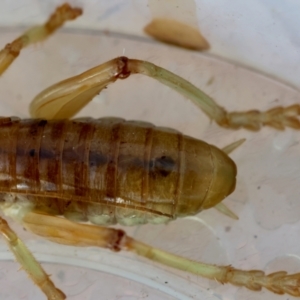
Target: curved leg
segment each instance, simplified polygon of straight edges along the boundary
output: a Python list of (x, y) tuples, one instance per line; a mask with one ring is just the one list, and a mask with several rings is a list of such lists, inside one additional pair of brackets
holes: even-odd
[(4, 219), (0, 217), (0, 231), (8, 245), (11, 250), (22, 267), (27, 273), (34, 283), (42, 290), (49, 300), (62, 300), (66, 298), (63, 292), (56, 288), (52, 281), (50, 279), (41, 266), (35, 259), (31, 253), (24, 244), (18, 237), (14, 231), (10, 228), (8, 224)]
[(66, 21), (75, 19), (82, 14), (82, 10), (79, 8), (73, 8), (68, 4), (66, 3), (56, 9), (57, 10), (53, 13), (45, 24), (40, 26), (36, 26), (28, 30), (22, 35), (11, 43), (7, 44), (4, 49), (0, 51), (0, 74), (1, 76), (4, 72), (16, 58), (19, 54), (22, 49), (31, 44), (43, 41), (45, 39), (63, 25)]
[(57, 243), (80, 246), (93, 246), (111, 249), (114, 251), (127, 250), (151, 260), (174, 268), (199, 275), (223, 283), (230, 283), (239, 286), (243, 286), (255, 291), (259, 291), (264, 287), (275, 293), (280, 294), (286, 293), (298, 297), (300, 296), (300, 273), (289, 275), (284, 271), (277, 272), (267, 275), (263, 271), (257, 270), (246, 271), (235, 269), (230, 266), (217, 266), (194, 261), (157, 249), (136, 240), (126, 235), (124, 231), (117, 229), (74, 223), (62, 218), (46, 215), (42, 215), (36, 212), (30, 212), (23, 218), (23, 225), (34, 233), (46, 238)]
[(300, 105), (296, 104), (285, 108), (277, 107), (264, 112), (253, 110), (245, 112), (228, 112), (216, 103), (213, 99), (189, 82), (173, 73), (153, 64), (149, 62), (132, 59), (125, 57), (119, 57), (96, 67), (76, 76), (55, 84), (39, 94), (32, 102), (30, 108), (31, 116), (36, 117), (49, 119), (58, 118), (68, 118), (73, 116), (85, 106), (96, 95), (109, 84), (114, 82), (118, 79), (124, 79), (133, 74), (143, 74), (155, 79), (177, 91), (192, 101), (211, 119), (218, 123), (219, 125), (227, 128), (236, 129), (243, 127), (247, 129), (257, 131), (263, 126), (270, 126), (281, 131), (286, 127), (291, 127), (295, 129), (300, 129), (300, 122), (298, 118), (300, 114)]

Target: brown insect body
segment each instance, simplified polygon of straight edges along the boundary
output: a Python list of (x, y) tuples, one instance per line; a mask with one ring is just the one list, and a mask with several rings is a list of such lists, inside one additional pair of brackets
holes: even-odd
[(116, 118), (65, 120), (55, 120), (49, 121), (37, 119), (22, 120), (6, 118), (1, 120), (0, 133), (0, 189), (1, 193), (10, 195), (11, 201), (30, 201), (36, 209), (55, 215), (62, 215), (75, 221), (89, 221), (98, 225), (105, 225), (117, 223), (125, 225), (133, 225), (145, 223), (162, 223), (175, 218), (195, 214), (204, 209), (215, 206), (233, 191), (235, 186), (236, 167), (232, 160), (222, 151), (206, 143), (184, 135), (172, 129), (156, 127), (149, 123), (133, 121), (126, 121)]

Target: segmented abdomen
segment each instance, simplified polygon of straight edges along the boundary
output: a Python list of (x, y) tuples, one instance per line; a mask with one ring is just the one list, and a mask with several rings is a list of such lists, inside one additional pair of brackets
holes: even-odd
[(30, 119), (24, 120), (5, 118), (0, 120), (0, 191), (4, 194), (23, 194), (37, 206), (42, 209), (49, 210), (77, 219), (86, 218), (97, 224), (122, 223), (132, 224), (149, 222), (163, 222), (175, 216), (176, 207), (182, 187), (181, 176), (184, 151), (183, 146), (183, 135), (173, 130), (157, 128), (150, 124), (141, 122), (127, 121), (115, 118), (64, 120), (55, 120), (51, 121)]

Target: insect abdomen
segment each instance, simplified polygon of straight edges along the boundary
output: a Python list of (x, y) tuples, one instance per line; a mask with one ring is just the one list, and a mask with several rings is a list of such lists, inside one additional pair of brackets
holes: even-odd
[(196, 213), (202, 209), (203, 203), (209, 193), (210, 186), (215, 175), (211, 146), (203, 142), (187, 137), (173, 130), (155, 127), (148, 123), (124, 120), (115, 118), (66, 120), (12, 120), (8, 118), (1, 120), (0, 135), (0, 189), (3, 193), (24, 194), (41, 209), (51, 209), (68, 217), (82, 220), (87, 219), (98, 224), (122, 223), (129, 225), (150, 222), (165, 222), (176, 217)]

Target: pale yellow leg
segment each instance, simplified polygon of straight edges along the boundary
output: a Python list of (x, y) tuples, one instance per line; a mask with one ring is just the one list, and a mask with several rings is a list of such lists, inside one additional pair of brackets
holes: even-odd
[(30, 212), (23, 218), (23, 223), (26, 228), (37, 234), (57, 243), (79, 246), (93, 246), (107, 248), (116, 251), (123, 250), (127, 250), (149, 259), (171, 267), (196, 274), (223, 283), (230, 283), (239, 286), (243, 286), (255, 291), (259, 291), (264, 287), (275, 293), (280, 294), (286, 293), (295, 296), (300, 297), (300, 273), (289, 275), (284, 271), (275, 272), (266, 276), (263, 271), (257, 270), (246, 271), (234, 269), (232, 266), (217, 266), (194, 261), (157, 249), (136, 240), (126, 235), (124, 231), (116, 229), (96, 226), (92, 225), (85, 225), (71, 222), (65, 219), (53, 216), (44, 215), (34, 212)]
[(277, 107), (264, 112), (260, 112), (255, 110), (244, 112), (234, 112), (230, 113), (220, 106), (211, 98), (191, 83), (169, 71), (153, 64), (149, 62), (132, 59), (125, 57), (119, 57), (96, 67), (81, 74), (58, 83), (50, 87), (38, 95), (31, 103), (30, 112), (32, 116), (46, 119), (63, 118), (68, 118), (73, 116), (92, 100), (93, 97), (109, 84), (114, 82), (118, 79), (124, 79), (133, 74), (143, 74), (155, 79), (177, 91), (192, 101), (210, 118), (222, 126), (227, 128), (236, 129), (243, 127), (247, 129), (257, 131), (263, 126), (270, 126), (281, 131), (286, 127), (291, 127), (295, 129), (300, 129), (300, 122), (298, 118), (300, 114), (300, 105), (296, 104), (285, 108)]
[(14, 254), (17, 260), (21, 265), (35, 284), (44, 292), (48, 299), (55, 300), (60, 300), (66, 298), (63, 292), (56, 288), (52, 281), (50, 279), (41, 266), (35, 259), (31, 253), (27, 248), (24, 243), (20, 240), (14, 231), (10, 228), (8, 224), (4, 219), (0, 217), (0, 231), (8, 245), (10, 249)]
[(31, 44), (43, 41), (60, 27), (68, 20), (72, 20), (76, 18), (83, 13), (80, 8), (73, 8), (68, 4), (66, 3), (56, 9), (56, 11), (51, 15), (49, 19), (44, 25), (38, 26), (33, 27), (28, 30), (22, 35), (16, 39), (11, 43), (7, 44), (4, 49), (0, 51), (0, 76), (6, 70), (19, 54), (22, 49)]

